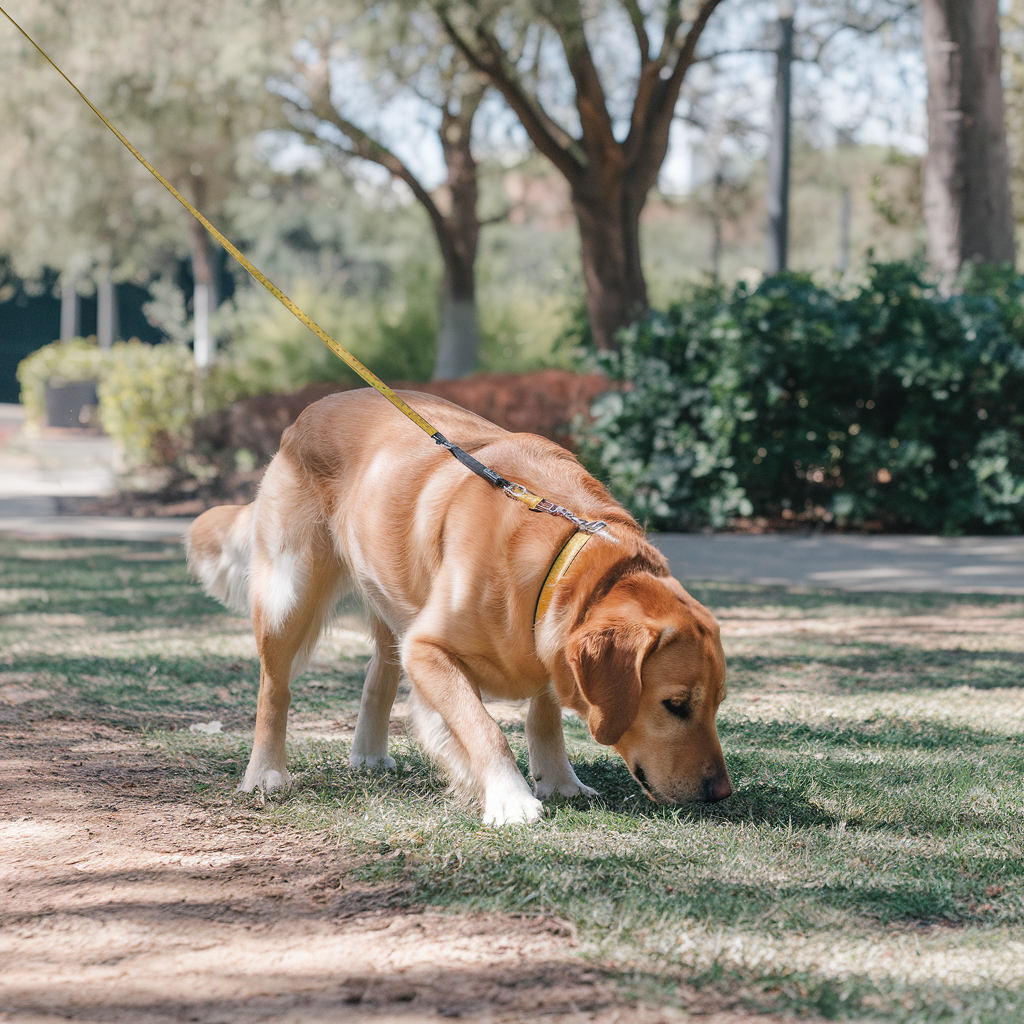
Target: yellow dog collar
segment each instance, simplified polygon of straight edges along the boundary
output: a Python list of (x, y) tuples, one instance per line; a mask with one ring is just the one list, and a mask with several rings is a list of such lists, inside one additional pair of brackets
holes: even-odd
[(535, 608), (534, 625), (538, 623), (550, 604), (557, 584), (564, 576), (575, 558), (592, 537), (593, 533), (580, 530), (570, 536), (557, 555), (546, 577), (539, 594)]

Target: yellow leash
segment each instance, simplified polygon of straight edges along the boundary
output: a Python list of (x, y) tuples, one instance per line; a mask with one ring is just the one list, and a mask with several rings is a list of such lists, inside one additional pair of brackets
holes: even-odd
[(568, 510), (534, 494), (521, 484), (507, 480), (449, 441), (361, 362), (308, 316), (239, 251), (216, 227), (172, 186), (137, 150), (68, 77), (8, 12), (0, 6), (0, 11), (21, 34), (71, 87), (105, 125), (129, 151), (213, 236), (244, 268), (335, 354), (401, 412), (469, 469), (503, 491), (508, 496), (525, 504), (532, 510), (562, 516), (587, 533), (596, 533), (605, 528), (606, 523), (584, 521)]

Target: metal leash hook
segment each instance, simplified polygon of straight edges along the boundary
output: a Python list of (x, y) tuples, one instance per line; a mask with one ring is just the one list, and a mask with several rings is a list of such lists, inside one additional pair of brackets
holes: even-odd
[[(587, 521), (574, 514), (571, 510), (556, 504), (545, 498), (541, 498), (538, 502), (532, 504), (532, 510), (560, 516), (570, 521), (581, 531), (594, 534), (600, 533), (607, 528), (607, 521)], [(503, 489), (504, 493), (511, 498), (522, 501), (531, 494), (523, 485), (510, 482)]]

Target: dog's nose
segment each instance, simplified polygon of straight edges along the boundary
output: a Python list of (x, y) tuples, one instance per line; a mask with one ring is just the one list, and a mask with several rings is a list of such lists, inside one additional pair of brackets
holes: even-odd
[(725, 799), (732, 795), (733, 789), (729, 775), (727, 770), (723, 770), (714, 776), (708, 777), (703, 780), (703, 794), (705, 802), (717, 802)]

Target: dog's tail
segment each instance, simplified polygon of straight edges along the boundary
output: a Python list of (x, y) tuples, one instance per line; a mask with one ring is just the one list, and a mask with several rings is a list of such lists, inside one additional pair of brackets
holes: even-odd
[(194, 522), (187, 533), (186, 546), (189, 567), (194, 576), (200, 581), (206, 593), (220, 601), (231, 610), (246, 615), (250, 614), (249, 579), (252, 556), (252, 517), (254, 504), (242, 506), (222, 506), (209, 509)]

